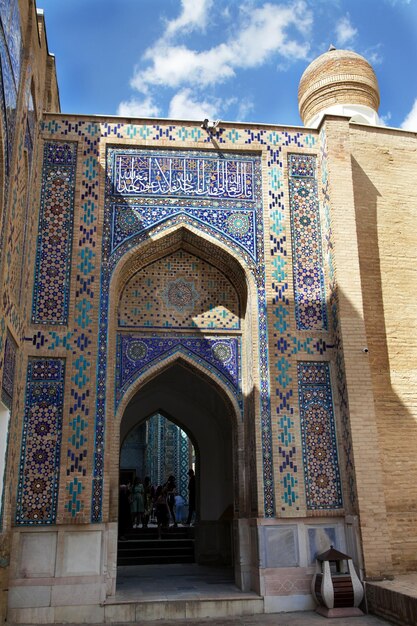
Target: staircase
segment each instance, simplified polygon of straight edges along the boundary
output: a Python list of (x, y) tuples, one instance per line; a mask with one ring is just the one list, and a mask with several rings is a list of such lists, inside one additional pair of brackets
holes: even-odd
[(133, 529), (124, 536), (124, 540), (119, 539), (118, 544), (118, 565), (122, 566), (129, 565), (164, 564), (191, 563), (195, 563), (194, 550), (194, 528), (186, 527), (173, 527), (162, 529), (155, 527)]

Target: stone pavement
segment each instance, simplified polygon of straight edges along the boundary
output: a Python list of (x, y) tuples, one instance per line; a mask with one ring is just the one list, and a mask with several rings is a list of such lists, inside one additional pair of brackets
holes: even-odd
[[(253, 616), (246, 616), (230, 618), (212, 619), (214, 618), (202, 619), (197, 621), (191, 620), (181, 621), (185, 626), (202, 626), (206, 625), (215, 626), (387, 626), (388, 623), (374, 616), (369, 616), (346, 618), (338, 618), (328, 619), (319, 615), (314, 612), (298, 612), (294, 613), (286, 613), (264, 614)], [(171, 621), (160, 621), (156, 626), (179, 626), (179, 622)], [(145, 622), (139, 623), (135, 626), (145, 626)]]
[[(389, 623), (381, 619), (371, 615), (366, 615), (358, 617), (344, 618), (325, 618), (313, 612), (306, 612), (262, 614), (250, 616), (244, 616), (228, 618), (216, 618), (181, 620), (159, 620), (151, 622), (149, 621), (135, 621), (134, 626), (249, 626), (389, 626)], [(56, 624), (52, 626), (103, 626), (103, 624), (97, 625), (92, 624), (88, 625), (84, 624)], [(127, 623), (118, 623), (110, 626), (127, 626)]]

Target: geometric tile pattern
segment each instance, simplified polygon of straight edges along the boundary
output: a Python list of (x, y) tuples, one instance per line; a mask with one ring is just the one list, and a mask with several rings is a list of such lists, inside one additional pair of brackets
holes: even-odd
[(190, 442), (185, 432), (178, 426), (161, 414), (158, 413), (151, 416), (147, 421), (146, 469), (153, 485), (163, 485), (171, 473), (176, 478), (177, 492), (183, 495), (186, 500), (188, 492), (188, 484), (189, 454)]
[(32, 525), (53, 524), (56, 519), (58, 493), (64, 388), (65, 359), (31, 358), (28, 363), (26, 393), (26, 404), (23, 429), (21, 458), (20, 462), (16, 516), (16, 524)]
[(7, 332), (4, 352), (3, 373), (2, 381), (1, 398), (4, 404), (11, 410), (13, 399), (14, 380), (15, 374), (16, 359), (17, 345), (10, 333), (11, 332)]
[(241, 405), (240, 360), (239, 353), (240, 337), (200, 337), (184, 336), (180, 337), (171, 335), (166, 336), (148, 337), (122, 334), (118, 336), (117, 349), (116, 384), (116, 406), (120, 402), (131, 383), (152, 366), (171, 355), (179, 352), (214, 372), (233, 393)]
[(309, 134), (284, 132), (268, 133), (267, 149), (268, 153), (269, 181), (270, 249), (272, 272), (271, 278), (272, 300), (270, 325), (272, 326), (270, 374), (272, 383), (271, 398), (273, 412), (277, 419), (273, 423), (277, 432), (276, 456), (278, 460), (276, 474), (279, 478), (279, 496), (281, 512), (299, 510), (303, 487), (302, 472), (298, 472), (302, 464), (302, 456), (298, 445), (299, 435), (298, 423), (294, 418), (295, 411), (294, 402), (293, 380), (296, 376), (295, 356), (299, 354), (304, 355), (323, 354), (327, 347), (324, 339), (306, 335), (301, 338), (292, 331), (292, 314), (289, 281), (288, 259), (290, 252), (291, 213), (286, 204), (286, 196), (283, 180), (283, 150), (292, 148), (300, 154), (299, 149), (312, 148), (315, 144), (315, 137)]
[(88, 441), (87, 436), (90, 423), (90, 416), (93, 411), (91, 381), (95, 376), (96, 363), (91, 359), (91, 349), (93, 342), (93, 330), (97, 332), (92, 313), (95, 298), (96, 246), (98, 211), (99, 163), (98, 159), (99, 125), (88, 121), (83, 124), (78, 121), (71, 120), (62, 122), (62, 136), (74, 133), (80, 144), (82, 175), (80, 187), (80, 212), (77, 226), (74, 232), (74, 238), (77, 243), (73, 260), (76, 265), (77, 271), (71, 292), (74, 297), (74, 334), (72, 340), (71, 379), (69, 419), (70, 434), (66, 456), (67, 460), (67, 498), (65, 509), (68, 515), (72, 518), (89, 506), (84, 494), (88, 464)]
[(189, 458), (191, 443), (185, 432), (178, 428), (178, 465), (176, 474), (178, 478), (178, 493), (182, 495), (186, 498), (188, 487), (188, 480)]
[(32, 322), (43, 324), (67, 324), (70, 287), (71, 258), (76, 162), (77, 143), (45, 142), (44, 149), (43, 177), (38, 237), (33, 300)]
[(133, 204), (131, 200), (127, 200), (125, 204), (112, 204), (112, 249), (116, 248), (131, 237), (136, 235), (155, 225), (180, 214), (186, 215), (195, 222), (210, 226), (220, 232), (226, 233), (239, 247), (243, 249), (256, 261), (257, 256), (256, 235), (255, 231), (256, 225), (256, 213), (255, 209), (242, 206), (242, 202), (237, 203), (226, 200), (222, 202), (222, 210), (208, 214), (207, 210), (201, 207), (210, 203), (203, 198), (198, 200), (199, 208), (190, 205), (188, 201), (178, 198), (174, 206), (160, 206), (141, 204), (142, 205)]
[(326, 301), (325, 297), (320, 223), (316, 175), (316, 157), (291, 153), (288, 157), (292, 239), (295, 309), (297, 328), (303, 330), (321, 330), (327, 328), (327, 322)]
[(339, 509), (343, 507), (337, 449), (332, 396), (331, 390), (329, 366), (329, 362), (298, 362), (298, 379), (300, 410), (300, 414), (307, 509), (316, 510)]
[(176, 328), (239, 329), (240, 325), (238, 296), (231, 282), (216, 268), (199, 258), (183, 250), (179, 250), (145, 267), (147, 272), (139, 272), (132, 277), (125, 287), (120, 300), (119, 309), (119, 326), (128, 327), (161, 328)]

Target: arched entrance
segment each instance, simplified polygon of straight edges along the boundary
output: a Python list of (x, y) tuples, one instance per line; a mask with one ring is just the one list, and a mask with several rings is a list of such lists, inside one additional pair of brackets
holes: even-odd
[[(107, 488), (109, 492), (110, 520), (116, 522), (118, 513), (120, 447), (127, 432), (156, 411), (161, 411), (187, 432), (195, 444), (199, 519), (196, 543), (196, 561), (202, 563), (227, 563), (235, 565), (235, 581), (244, 590), (251, 588), (247, 567), (250, 556), (247, 522), (257, 513), (259, 497), (256, 478), (256, 442), (258, 435), (255, 426), (259, 409), (258, 320), (253, 314), (257, 306), (257, 286), (254, 276), (234, 253), (206, 236), (204, 240), (191, 225), (178, 224), (170, 232), (146, 240), (131, 248), (115, 267), (109, 286), (109, 309), (106, 347), (114, 366), (113, 372), (107, 370), (107, 412), (109, 459)], [(255, 306), (247, 306), (252, 297)]]
[(233, 565), (232, 524), (234, 514), (239, 508), (240, 493), (244, 487), (243, 482), (236, 479), (239, 463), (237, 452), (239, 433), (236, 411), (230, 400), (220, 386), (203, 373), (181, 358), (177, 358), (169, 363), (151, 379), (139, 385), (124, 412), (120, 428), (120, 442), (124, 441), (127, 435), (136, 426), (146, 421), (149, 416), (157, 412), (167, 415), (188, 434), (194, 445), (196, 456), (196, 469), (197, 491), (196, 562), (203, 564)]

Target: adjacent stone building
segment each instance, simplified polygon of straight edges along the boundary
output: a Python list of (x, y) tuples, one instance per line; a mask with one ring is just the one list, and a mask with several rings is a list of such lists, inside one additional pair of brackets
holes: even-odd
[(300, 80), (299, 105), (304, 127), (238, 123), (205, 124), (182, 120), (136, 119), (61, 114), (53, 56), (48, 53), (43, 17), (32, 1), (0, 1), (1, 112), (0, 159), (1, 270), (0, 327), (2, 524), (0, 564), (3, 614), (16, 623), (121, 620), (113, 606), (111, 617), (105, 602), (117, 589), (117, 539), (120, 448), (126, 433), (159, 411), (186, 431), (195, 448), (199, 520), (197, 535), (199, 558), (233, 565), (237, 587), (259, 593), (264, 612), (311, 608), (310, 586), (315, 555), (332, 544), (351, 555), (363, 577), (378, 577), (416, 570), (417, 500), (416, 289), (415, 173), (417, 169), (416, 134), (378, 125), (379, 92), (375, 74), (365, 59), (349, 51), (330, 50), (311, 63)]

